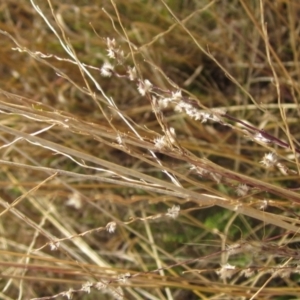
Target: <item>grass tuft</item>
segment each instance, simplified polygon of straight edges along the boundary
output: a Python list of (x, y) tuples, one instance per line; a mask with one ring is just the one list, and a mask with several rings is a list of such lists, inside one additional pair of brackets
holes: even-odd
[(1, 172), (0, 207), (1, 299), (120, 299), (297, 299), (299, 293), (299, 191), (299, 113), (300, 79), (298, 23), (300, 6), (297, 1), (195, 1), (138, 1), (130, 0), (106, 1), (8, 0), (0, 6), (1, 85), (0, 90), (0, 130)]

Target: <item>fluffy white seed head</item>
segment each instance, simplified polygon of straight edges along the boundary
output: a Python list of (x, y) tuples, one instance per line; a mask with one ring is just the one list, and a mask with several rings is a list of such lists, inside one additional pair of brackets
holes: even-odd
[(139, 81), (138, 88), (139, 93), (143, 96), (145, 96), (147, 92), (150, 92), (151, 91), (153, 86), (151, 82), (150, 81), (146, 79), (147, 80), (141, 81), (143, 80)]
[(114, 68), (109, 62), (105, 62), (101, 68), (101, 72), (100, 70), (102, 76), (107, 77), (111, 77), (111, 76), (113, 73)]

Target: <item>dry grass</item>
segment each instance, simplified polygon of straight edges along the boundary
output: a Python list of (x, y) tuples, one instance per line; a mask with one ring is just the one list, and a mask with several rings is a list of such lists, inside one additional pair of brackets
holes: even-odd
[[(107, 1), (9, 0), (0, 4), (1, 84), (0, 96), (1, 164), (0, 216), (1, 244), (1, 299), (101, 299), (273, 299), (297, 299), (299, 293), (299, 203), (299, 115), (300, 79), (299, 50), (300, 6), (297, 1), (244, 1), (153, 1)], [(134, 67), (136, 72), (130, 80), (128, 70)]]

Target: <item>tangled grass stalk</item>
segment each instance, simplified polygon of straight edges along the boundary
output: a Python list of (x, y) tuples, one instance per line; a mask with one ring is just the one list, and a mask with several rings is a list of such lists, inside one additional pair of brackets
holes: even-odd
[(8, 77), (2, 69), (3, 84), (0, 90), (2, 188), (0, 193), (2, 290), (2, 299), (48, 299), (82, 297), (89, 300), (104, 294), (110, 299), (274, 299), (285, 295), (289, 300), (300, 292), (296, 283), (299, 277), (299, 255), (297, 249), (299, 225), (299, 167), (298, 106), (300, 73), (298, 58), (296, 13), (300, 8), (295, 1), (275, 5), (272, 1), (258, 1), (250, 3), (240, 0), (226, 6), (218, 1), (195, 1), (180, 5), (173, 1), (145, 1), (137, 4), (133, 1), (106, 1), (103, 9), (80, 1), (65, 5), (55, 0), (8, 2), (2, 6), (3, 21), (0, 30), (3, 42), (3, 64), (10, 73)]

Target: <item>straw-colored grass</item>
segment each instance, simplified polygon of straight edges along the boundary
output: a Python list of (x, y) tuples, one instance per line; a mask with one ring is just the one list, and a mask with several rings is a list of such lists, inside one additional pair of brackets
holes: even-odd
[(0, 111), (1, 149), (0, 231), (1, 299), (191, 299), (296, 299), (300, 296), (299, 279), (299, 165), (299, 115), (300, 79), (299, 50), (300, 6), (296, 0), (276, 1), (204, 1), (158, 1), (110, 0), (105, 1), (9, 0), (0, 4), (1, 62)]

